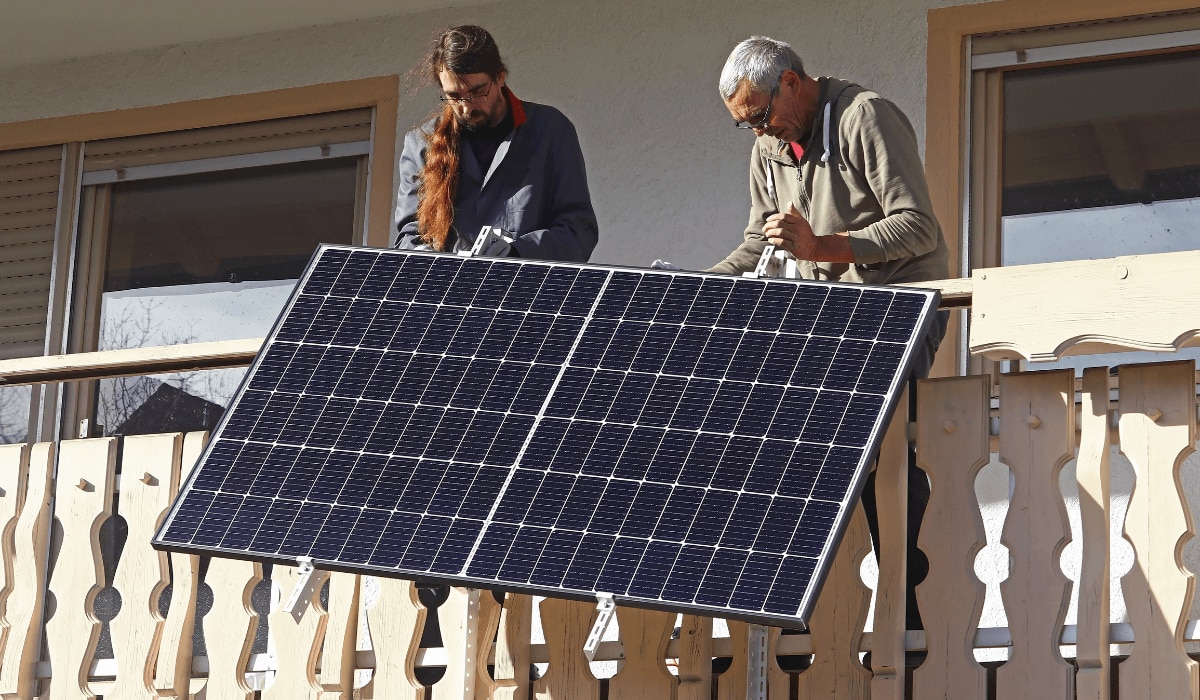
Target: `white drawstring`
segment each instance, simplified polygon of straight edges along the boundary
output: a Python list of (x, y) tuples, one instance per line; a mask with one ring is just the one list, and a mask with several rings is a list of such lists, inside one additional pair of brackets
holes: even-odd
[(823, 140), (824, 152), (821, 158), (823, 163), (828, 163), (830, 156), (830, 122), (832, 102), (826, 102), (824, 111)]

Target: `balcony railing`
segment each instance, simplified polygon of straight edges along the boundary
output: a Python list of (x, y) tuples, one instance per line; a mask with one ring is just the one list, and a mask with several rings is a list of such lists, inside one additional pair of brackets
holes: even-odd
[[(590, 664), (582, 649), (595, 615), (594, 604), (508, 594), (500, 604), (490, 593), (454, 588), (436, 611), (440, 644), (421, 646), (428, 612), (411, 582), (334, 572), (300, 617), (278, 609), (298, 578), (292, 566), (269, 567), (270, 610), (253, 602), (267, 588), (261, 563), (155, 552), (148, 541), (207, 437), (199, 433), (89, 439), (0, 447), (0, 698), (179, 698), (293, 700), (308, 698), (501, 698), (706, 700), (710, 698), (1047, 698), (1200, 699), (1197, 665), (1188, 654), (1200, 636), (1192, 616), (1194, 584), (1181, 559), (1193, 529), (1182, 464), (1196, 446), (1197, 376), (1191, 361), (1122, 366), (1114, 379), (1108, 368), (1001, 374), (994, 392), (990, 375), (935, 379), (919, 384), (916, 422), (894, 420), (881, 446), (877, 479), (882, 539), (874, 594), (859, 575), (872, 550), (861, 510), (853, 517), (806, 634), (768, 632), (765, 664), (751, 657), (749, 624), (618, 607), (617, 628)], [(972, 349), (993, 354), (1045, 358), (1083, 349), (1169, 349), (1191, 342), (1200, 328), (1199, 253), (978, 271), (973, 279), (942, 282), (949, 304), (972, 307)], [(190, 346), (2, 362), (0, 380), (15, 384), (247, 364), (259, 340), (215, 346)], [(1010, 493), (999, 544), (1008, 550), (1009, 572), (998, 593), (1008, 626), (980, 623), (988, 588), (976, 574), (977, 556), (988, 543), (976, 485), (979, 472), (999, 463), (1009, 470)], [(917, 590), (925, 630), (904, 630), (904, 488), (910, 442), (933, 485), (919, 544), (929, 561), (929, 575)], [(1134, 484), (1124, 516), (1115, 526), (1110, 460), (1116, 446), (1132, 466)], [(1119, 581), (1126, 612), (1116, 621), (1110, 614), (1110, 571), (1122, 534), (1133, 550), (1132, 567)], [(1063, 551), (1072, 538), (1070, 520), (1076, 519), (1075, 580), (1064, 575)], [(97, 597), (119, 594), (119, 609), (107, 624), (99, 619)], [(1059, 476), (1073, 459), (1078, 500), (1064, 498)], [(100, 543), (103, 526), (121, 543), (110, 554)], [(112, 654), (96, 654), (102, 627)], [(759, 696), (754, 673), (762, 668), (768, 684)], [(1075, 622), (1066, 622), (1074, 588)]]

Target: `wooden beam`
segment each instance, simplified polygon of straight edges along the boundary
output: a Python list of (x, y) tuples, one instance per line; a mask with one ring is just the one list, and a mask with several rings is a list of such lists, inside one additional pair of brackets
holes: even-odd
[(0, 386), (71, 381), (109, 377), (126, 376), (249, 366), (264, 342), (261, 338), (247, 339), (167, 346), (162, 346), (24, 358), (0, 361)]

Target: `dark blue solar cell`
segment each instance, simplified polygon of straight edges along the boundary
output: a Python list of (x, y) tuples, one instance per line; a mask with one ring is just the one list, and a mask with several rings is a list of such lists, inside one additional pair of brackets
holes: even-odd
[(339, 561), (339, 556), (344, 548), (355, 523), (361, 511), (355, 508), (336, 507), (331, 510), (328, 517), (321, 527), (309, 534), (312, 544), (308, 555), (319, 561)]
[[(625, 373), (613, 371), (600, 371), (595, 373), (587, 389), (576, 394), (572, 391), (578, 404), (574, 414), (576, 418), (594, 421), (600, 421), (605, 419), (609, 412), (620, 388)], [(558, 393), (564, 394), (564, 401), (567, 400), (567, 388), (560, 385)], [(578, 374), (572, 374), (573, 381), (583, 377)]]
[(903, 345), (888, 343), (875, 343), (872, 348), (864, 366), (862, 375), (856, 389), (857, 391), (882, 394), (888, 391), (896, 376), (896, 370), (900, 365), (907, 347)]
[(808, 420), (800, 436), (803, 441), (817, 443), (832, 443), (848, 406), (850, 395), (842, 392), (826, 391), (820, 391), (816, 399)]
[(732, 432), (738, 435), (758, 437), (764, 437), (767, 433), (784, 394), (784, 388), (780, 386), (767, 384), (755, 384), (751, 390), (743, 411), (738, 418)]
[(509, 291), (510, 286), (521, 266), (506, 264), (492, 264), (473, 300), (473, 306), (491, 309), (498, 309)]
[(550, 527), (556, 522), (566, 500), (576, 482), (577, 478), (574, 474), (554, 473), (547, 473), (544, 478), (525, 517), (524, 523), (528, 525)]
[(707, 278), (698, 292), (686, 319), (687, 324), (697, 326), (711, 326), (715, 324), (725, 306), (735, 282), (726, 278)]
[(755, 458), (761, 445), (761, 439), (734, 436), (729, 442), (711, 479), (711, 487), (734, 490), (741, 489), (752, 467)]
[(366, 509), (361, 511), (359, 516), (346, 540), (344, 548), (338, 558), (339, 561), (355, 564), (364, 564), (368, 562), (384, 532), (390, 518), (391, 512)]
[[(558, 313), (562, 307), (564, 301), (573, 296), (575, 291), (574, 287), (577, 281), (578, 271), (570, 268), (557, 267), (551, 270), (533, 302), (530, 310), (542, 313)], [(584, 287), (579, 287), (584, 291), (583, 299), (578, 300), (581, 304), (586, 303), (589, 307), (595, 298), (597, 290), (587, 291), (585, 282)]]
[(465, 358), (448, 356), (442, 358), (433, 372), (425, 389), (420, 395), (420, 402), (431, 405), (448, 405), (466, 373), (471, 361)]
[(271, 499), (247, 497), (240, 505), (236, 514), (233, 518), (219, 546), (225, 549), (244, 550), (248, 548), (267, 514), (272, 501)]
[(928, 302), (927, 296), (914, 294), (897, 294), (890, 307), (888, 313), (884, 318), (877, 337), (882, 341), (902, 343), (908, 343), (914, 336), (914, 329), (923, 309)]
[(653, 389), (650, 393), (637, 422), (647, 426), (665, 427), (669, 424), (687, 387), (688, 380), (678, 377), (662, 375), (657, 377)]
[(660, 595), (681, 548), (680, 544), (669, 542), (651, 542), (642, 558), (641, 564), (635, 574), (629, 587), (629, 593), (642, 598), (657, 599)]
[(357, 454), (337, 451), (332, 451), (315, 479), (306, 500), (331, 504), (336, 503), (356, 460)]
[(625, 376), (607, 417), (608, 421), (630, 424), (635, 423), (643, 411), (656, 379), (654, 375), (632, 373)]
[(566, 588), (578, 590), (593, 590), (600, 575), (603, 566), (608, 559), (616, 540), (610, 536), (589, 534), (584, 536), (562, 580), (561, 585)]
[(399, 456), (407, 456), (416, 457), (422, 455), (438, 427), (445, 412), (442, 408), (424, 406), (419, 406), (414, 409), (402, 434), (393, 451)]
[(724, 379), (750, 382), (754, 381), (767, 364), (773, 366), (777, 361), (787, 363), (788, 357), (780, 358), (768, 357), (776, 338), (775, 333), (753, 332), (747, 332), (740, 337), (738, 347), (732, 354), (732, 360), (724, 377)]
[(736, 585), (729, 606), (741, 610), (761, 610), (766, 601), (768, 593), (775, 580), (782, 562), (783, 556), (762, 552), (755, 552), (750, 556)]
[(273, 494), (267, 492), (259, 491), (260, 495), (277, 495), (278, 497), (295, 500), (303, 500), (310, 490), (314, 481), (322, 466), (329, 456), (330, 450), (306, 448), (300, 454), (283, 477), (277, 493)]
[(627, 537), (648, 538), (652, 536), (659, 519), (671, 495), (671, 489), (669, 485), (646, 482), (641, 484), (636, 497), (620, 530), (620, 534)]
[(260, 354), (250, 379), (249, 390), (255, 390), (270, 391), (276, 388), (280, 378), (286, 370), (299, 346), (294, 344), (276, 342), (267, 345)]
[(273, 500), (262, 522), (251, 543), (247, 548), (249, 551), (276, 554), (291, 528), (299, 512), (301, 503), (287, 500)]
[(429, 514), (451, 517), (455, 516), (465, 499), (478, 472), (478, 465), (471, 465), (451, 463), (444, 466), (444, 472), (430, 501), (428, 509)]
[(429, 568), (433, 573), (452, 574), (457, 574), (463, 569), (475, 541), (483, 526), (481, 521), (459, 519), (453, 522), (441, 547)]
[(372, 492), (383, 475), (388, 463), (387, 457), (370, 453), (357, 455), (351, 466), (344, 486), (337, 498), (337, 503), (341, 505), (359, 507), (365, 506)]
[(383, 411), (374, 431), (368, 441), (365, 450), (370, 452), (388, 454), (394, 452), (400, 439), (415, 408), (406, 404), (391, 403), (386, 406)]
[[(856, 394), (851, 397), (846, 413), (843, 417), (834, 439), (836, 443), (846, 445), (857, 445), (866, 444), (871, 437), (877, 423), (881, 417), (884, 398), (880, 396)], [(886, 429), (886, 425), (880, 427)]]
[(613, 535), (617, 534), (621, 529), (626, 517), (636, 498), (640, 486), (636, 482), (614, 479), (609, 480), (589, 523), (585, 523), (587, 531)]
[[(239, 403), (236, 409), (229, 414), (223, 436), (232, 439), (244, 439), (248, 437), (262, 418), (262, 412), (269, 404), (273, 397), (270, 393), (251, 390), (247, 390), (243, 395), (243, 403)], [(280, 395), (280, 400), (294, 404), (296, 397), (291, 394)], [(279, 426), (273, 426), (272, 430), (277, 431)]]
[(548, 315), (531, 313), (526, 315), (523, 323), (515, 336), (508, 352), (508, 358), (532, 361), (539, 353), (552, 325), (554, 317)]
[(561, 371), (559, 367), (549, 365), (535, 364), (530, 367), (510, 408), (510, 412), (532, 415), (540, 414), (555, 381)]
[(413, 351), (418, 348), (437, 310), (436, 306), (417, 304), (412, 304), (401, 319), (400, 324), (393, 336), (388, 348), (395, 351)]
[(641, 274), (626, 272), (614, 272), (611, 277), (593, 313), (594, 318), (602, 318), (619, 319), (623, 317), (625, 310), (641, 279)]
[(839, 511), (839, 503), (811, 500), (807, 504), (797, 526), (788, 550), (788, 554), (796, 556), (816, 557), (820, 555), (830, 531)]
[(303, 388), (304, 393), (323, 395), (329, 395), (340, 379), (354, 353), (353, 348), (339, 347), (329, 347), (320, 359), (318, 368), (309, 381)]
[(591, 519), (607, 485), (607, 479), (582, 476), (575, 483), (563, 506), (555, 525), (559, 528), (566, 528), (583, 529)]
[(823, 386), (828, 389), (853, 390), (857, 385), (864, 369), (872, 344), (864, 341), (844, 340), (839, 347), (824, 381)]
[(385, 467), (369, 496), (366, 504), (367, 508), (384, 509), (392, 509), (397, 507), (403, 494), (416, 470), (417, 460), (394, 457), (388, 459)]
[(765, 440), (756, 456), (754, 465), (744, 486), (746, 490), (762, 493), (773, 493), (777, 489), (783, 474), (790, 460), (796, 444), (788, 441)]
[(500, 362), (493, 360), (476, 359), (470, 361), (461, 381), (449, 403), (453, 406), (466, 409), (477, 409), (481, 405), (488, 387), (493, 380), (500, 367)]
[(316, 259), (316, 263), (303, 284), (307, 292), (325, 294), (336, 281), (350, 255), (350, 250), (331, 248), (320, 250)]
[(661, 595), (664, 599), (676, 601), (689, 601), (693, 600), (706, 573), (715, 549), (708, 547), (685, 545), (681, 550), (675, 562), (670, 575)]
[(558, 587), (583, 538), (583, 533), (559, 529), (552, 532), (543, 549), (542, 554), (535, 567), (530, 578), (530, 584), (552, 587)]
[(533, 435), (530, 437), (528, 446), (522, 456), (522, 467), (533, 469), (548, 469), (570, 424), (570, 422), (552, 419), (544, 419), (538, 423)]
[(741, 329), (747, 328), (753, 317), (760, 299), (763, 295), (767, 283), (756, 280), (739, 280), (735, 284), (716, 322), (717, 326), (722, 328)]
[(290, 558), (310, 555), (315, 535), (325, 526), (331, 509), (329, 505), (312, 503), (303, 503), (300, 507), (291, 528), (278, 548), (278, 552)]
[(465, 357), (472, 357), (477, 352), (495, 316), (495, 312), (487, 309), (471, 308), (466, 313), (445, 350), (447, 354)]
[(356, 407), (356, 402), (352, 400), (339, 398), (333, 398), (327, 402), (320, 416), (313, 427), (313, 432), (307, 439), (306, 444), (317, 447), (332, 447), (336, 442), (345, 423), (354, 412)]
[(757, 409), (754, 405), (747, 403), (753, 385), (741, 382), (727, 381), (721, 383), (713, 402), (709, 416), (705, 419), (702, 430), (713, 432), (729, 433), (733, 431), (744, 411)]
[(796, 291), (796, 285), (788, 283), (772, 283), (768, 282), (748, 326), (750, 330), (761, 331), (775, 331), (779, 329), (783, 322)]
[(438, 308), (422, 338), (419, 347), (420, 353), (441, 354), (445, 353), (464, 319), (467, 311), (461, 307), (443, 306)]
[(491, 511), (510, 471), (506, 468), (487, 466), (481, 466), (461, 506), (457, 512), (458, 517), (480, 520), (485, 519)]
[(812, 497), (836, 500), (842, 499), (851, 487), (855, 472), (862, 455), (861, 450), (850, 448), (834, 448), (829, 451), (826, 463), (813, 487)]
[(521, 527), (510, 548), (508, 556), (501, 569), (499, 578), (506, 581), (527, 582), (542, 553), (543, 548), (550, 534), (550, 529), (539, 527)]
[(659, 306), (671, 284), (673, 278), (672, 275), (647, 273), (643, 276), (626, 309), (623, 318), (628, 321), (652, 321), (657, 314)]
[(829, 450), (828, 446), (801, 442), (797, 444), (783, 478), (777, 491), (779, 495), (808, 498), (812, 487), (825, 464)]
[(311, 397), (307, 400), (298, 402), (293, 411), (289, 414), (288, 421), (280, 432), (278, 441), (293, 444), (306, 444), (313, 436), (313, 430), (327, 402), (324, 398), (317, 397)]
[(524, 320), (525, 315), (523, 314), (500, 311), (495, 316), (476, 352), (476, 357), (502, 359), (507, 357), (514, 338)]
[(414, 533), (412, 539), (399, 564), (399, 569), (417, 572), (423, 572), (429, 570), (434, 559), (440, 551), (451, 526), (454, 522), (452, 519), (434, 516), (424, 516)]
[(711, 334), (708, 328), (684, 327), (680, 332), (672, 351), (671, 355), (664, 364), (662, 371), (669, 374), (681, 376), (688, 376), (692, 374), (701, 353), (707, 345)]
[(347, 313), (350, 306), (350, 300), (346, 298), (334, 297), (328, 297), (308, 323), (308, 328), (303, 338), (303, 342), (317, 344), (326, 344), (330, 343), (347, 317)]
[(791, 384), (810, 387), (822, 387), (833, 358), (841, 341), (835, 338), (814, 337), (810, 338), (796, 364), (795, 370), (792, 376)]
[(467, 572), (468, 576), (485, 579), (495, 579), (499, 573), (501, 566), (518, 531), (516, 526), (492, 522), (488, 525), (476, 553), (471, 562)]
[(509, 466), (513, 465), (535, 421), (534, 417), (515, 414), (508, 414), (505, 419), (485, 458), (485, 463), (502, 466)]
[(293, 471), (300, 460), (305, 464), (315, 461), (322, 464), (327, 452), (323, 450), (302, 449), (294, 446), (276, 445), (267, 456), (254, 481), (248, 488), (247, 494), (265, 497), (275, 497), (288, 475)]
[(670, 285), (658, 308), (654, 321), (658, 323), (677, 324), (681, 323), (685, 320), (702, 285), (702, 280), (696, 277), (673, 275)]
[(655, 530), (654, 539), (658, 540), (677, 541), (683, 542), (697, 514), (697, 510), (705, 495), (705, 490), (701, 488), (681, 487), (674, 488)]
[(628, 441), (633, 428), (629, 426), (613, 424), (604, 424), (587, 454), (581, 469), (582, 473), (589, 475), (607, 477), (612, 475)]
[(667, 431), (664, 435), (659, 448), (652, 459), (646, 476), (648, 480), (661, 483), (674, 483), (682, 469), (684, 461), (697, 437), (696, 433), (689, 431)]
[(764, 606), (765, 610), (770, 613), (785, 615), (796, 615), (800, 612), (797, 602), (808, 588), (815, 570), (816, 560), (799, 557), (786, 557), (783, 562), (773, 588)]
[(666, 324), (652, 324), (648, 329), (641, 342), (630, 366), (631, 370), (637, 372), (655, 373), (661, 371), (679, 334), (680, 327)]
[(693, 544), (716, 546), (721, 539), (728, 525), (738, 495), (734, 492), (713, 489), (706, 493), (691, 528), (687, 534), (686, 541)]
[(671, 428), (679, 430), (698, 430), (702, 426), (710, 411), (720, 385), (716, 380), (694, 379), (689, 381), (670, 423)]
[[(577, 316), (587, 315), (591, 310), (609, 274), (607, 271), (590, 269), (586, 269), (578, 272), (568, 294), (564, 296), (559, 310), (561, 314)], [(555, 268), (554, 273), (561, 271), (567, 272), (567, 268)]]
[(542, 483), (546, 476), (544, 472), (521, 469), (515, 469), (509, 485), (505, 492), (505, 496), (498, 504), (493, 520), (497, 522), (514, 523), (524, 522), (527, 513)]
[(382, 349), (390, 347), (393, 338), (401, 324), (402, 320), (410, 308), (408, 304), (381, 302), (377, 311), (363, 332), (363, 336), (358, 343), (359, 347)]
[(387, 299), (393, 301), (411, 301), (419, 287), (424, 281), (436, 258), (432, 256), (414, 255), (408, 255), (404, 261), (400, 271), (397, 275), (396, 281), (387, 293)]
[(730, 364), (734, 358), (736, 349), (741, 340), (741, 332), (727, 329), (716, 329), (712, 333), (700, 357), (694, 370), (695, 376), (717, 379), (725, 376)]
[(193, 543), (198, 528), (202, 523), (205, 514), (215, 498), (215, 494), (201, 491), (189, 491), (183, 494), (181, 503), (170, 522), (162, 539), (167, 542), (186, 545)]
[(462, 259), (454, 258), (438, 257), (429, 270), (413, 298), (417, 303), (438, 304), (442, 303), (450, 286), (461, 268)]
[(760, 525), (772, 502), (771, 498), (762, 494), (742, 493), (738, 497), (723, 531), (720, 535), (719, 546), (723, 548), (752, 549), (759, 530)]
[[(374, 376), (386, 354), (379, 350), (355, 349), (348, 361), (338, 381), (331, 389), (330, 393), (334, 396), (350, 398), (358, 398), (363, 397), (364, 389)], [(387, 400), (385, 395), (376, 400)], [(390, 390), (387, 395), (390, 396)]]
[(545, 412), (546, 416), (569, 418), (575, 415), (580, 400), (586, 391), (595, 373), (589, 369), (569, 367), (564, 370)]
[(444, 303), (459, 306), (470, 306), (491, 265), (489, 261), (477, 259), (469, 259), (462, 262), (458, 272), (449, 286), (444, 298)]
[(631, 433), (627, 444), (616, 465), (613, 475), (617, 478), (639, 480), (645, 477), (651, 460), (658, 448), (664, 435), (662, 430), (644, 427), (637, 427)]
[(421, 520), (419, 515), (408, 513), (393, 513), (386, 528), (369, 560), (369, 565), (389, 569), (394, 569), (398, 567), (401, 559), (411, 543), (415, 530), (419, 525)]
[(698, 437), (687, 457), (677, 481), (684, 485), (706, 487), (711, 483), (716, 467), (729, 441), (727, 436), (701, 433)]
[(648, 545), (648, 541), (626, 538), (617, 538), (613, 546), (612, 552), (601, 569), (599, 577), (595, 584), (595, 591), (607, 592), (617, 595), (626, 593), (639, 566), (643, 555)]
[(377, 300), (383, 298), (395, 282), (397, 276), (400, 272), (404, 259), (400, 256), (377, 254), (372, 266), (365, 279), (358, 295), (364, 298)]
[(386, 401), (390, 399), (395, 395), (396, 389), (414, 356), (408, 353), (398, 352), (385, 352), (378, 364), (361, 386), (361, 398), (373, 400)]
[(583, 320), (576, 317), (559, 316), (555, 318), (552, 326), (534, 360), (534, 362), (555, 365), (560, 365), (565, 363), (583, 324)]
[(303, 345), (297, 349), (290, 366), (284, 372), (279, 381), (278, 390), (291, 393), (298, 393), (310, 380), (325, 349), (321, 346)]
[(781, 325), (780, 330), (786, 333), (806, 334), (811, 332), (818, 316), (823, 309), (830, 287), (818, 284), (802, 284), (797, 286), (795, 295)]
[(813, 335), (833, 337), (842, 337), (856, 308), (861, 294), (861, 290), (853, 287), (843, 286), (831, 288), (829, 294), (815, 323), (812, 331)]
[(511, 407), (514, 399), (531, 367), (527, 364), (516, 362), (504, 362), (499, 367), (480, 404), (481, 409), (496, 411), (508, 411)]
[(648, 324), (641, 323), (621, 322), (613, 336), (603, 359), (600, 364), (600, 368), (623, 371), (628, 370), (649, 328)]
[(769, 438), (784, 440), (793, 440), (799, 437), (804, 429), (817, 397), (817, 392), (811, 389), (799, 388), (787, 388), (773, 418), (767, 434)]
[[(774, 339), (767, 353), (765, 362), (758, 365), (759, 371), (757, 378), (757, 382), (784, 385), (790, 383), (798, 361), (808, 340), (807, 335), (779, 334)], [(749, 365), (742, 365), (739, 360), (739, 374), (744, 369), (750, 369)]]
[(463, 429), (473, 418), (474, 412), (460, 409), (450, 409), (446, 410), (436, 426), (432, 429), (432, 437), (429, 441), (422, 456), (429, 459), (450, 460), (457, 451), (463, 436)]
[(771, 502), (754, 543), (755, 550), (780, 554), (786, 552), (792, 541), (794, 532), (807, 504), (806, 500), (794, 498), (776, 497)]
[(559, 450), (550, 466), (555, 471), (577, 473), (581, 470), (585, 457), (595, 441), (601, 427), (600, 423), (585, 421), (573, 421), (569, 427), (564, 437)]
[(895, 295), (893, 292), (874, 289), (864, 289), (858, 302), (855, 313), (844, 332), (845, 337), (860, 340), (874, 340), (877, 335)]
[(190, 483), (190, 488), (211, 491), (218, 490), (233, 468), (233, 462), (245, 444), (239, 441), (223, 440), (213, 441), (210, 447), (210, 451), (204, 469), (196, 473), (196, 478)]
[(602, 360), (617, 329), (617, 322), (608, 320), (592, 320), (586, 326), (572, 354), (571, 365), (576, 367), (597, 368)]
[(498, 433), (504, 418), (504, 413), (479, 411), (472, 416), (463, 434), (462, 440), (453, 456), (455, 461), (466, 463), (481, 463), (486, 455), (492, 441)]
[(503, 301), (503, 308), (510, 311), (528, 311), (546, 278), (550, 268), (543, 265), (522, 264)]
[(378, 258), (378, 253), (363, 251), (353, 251), (328, 292), (332, 295), (353, 297), (357, 295), (371, 269)]
[(694, 599), (697, 604), (718, 607), (727, 606), (749, 557), (749, 552), (743, 551), (717, 549)]

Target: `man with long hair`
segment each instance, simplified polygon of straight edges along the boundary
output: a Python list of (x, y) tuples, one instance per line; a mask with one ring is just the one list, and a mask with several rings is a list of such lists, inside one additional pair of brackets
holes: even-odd
[(507, 72), (493, 37), (482, 27), (467, 25), (445, 30), (423, 62), (431, 81), (442, 90), (440, 114), (405, 136), (401, 159), (394, 248), (454, 251), (469, 250), (484, 225), (500, 230), (501, 238), (484, 250), (484, 254), (580, 262), (587, 261), (598, 240), (598, 226), (590, 199), (581, 149), (572, 123), (556, 108), (519, 100), (506, 84)]

